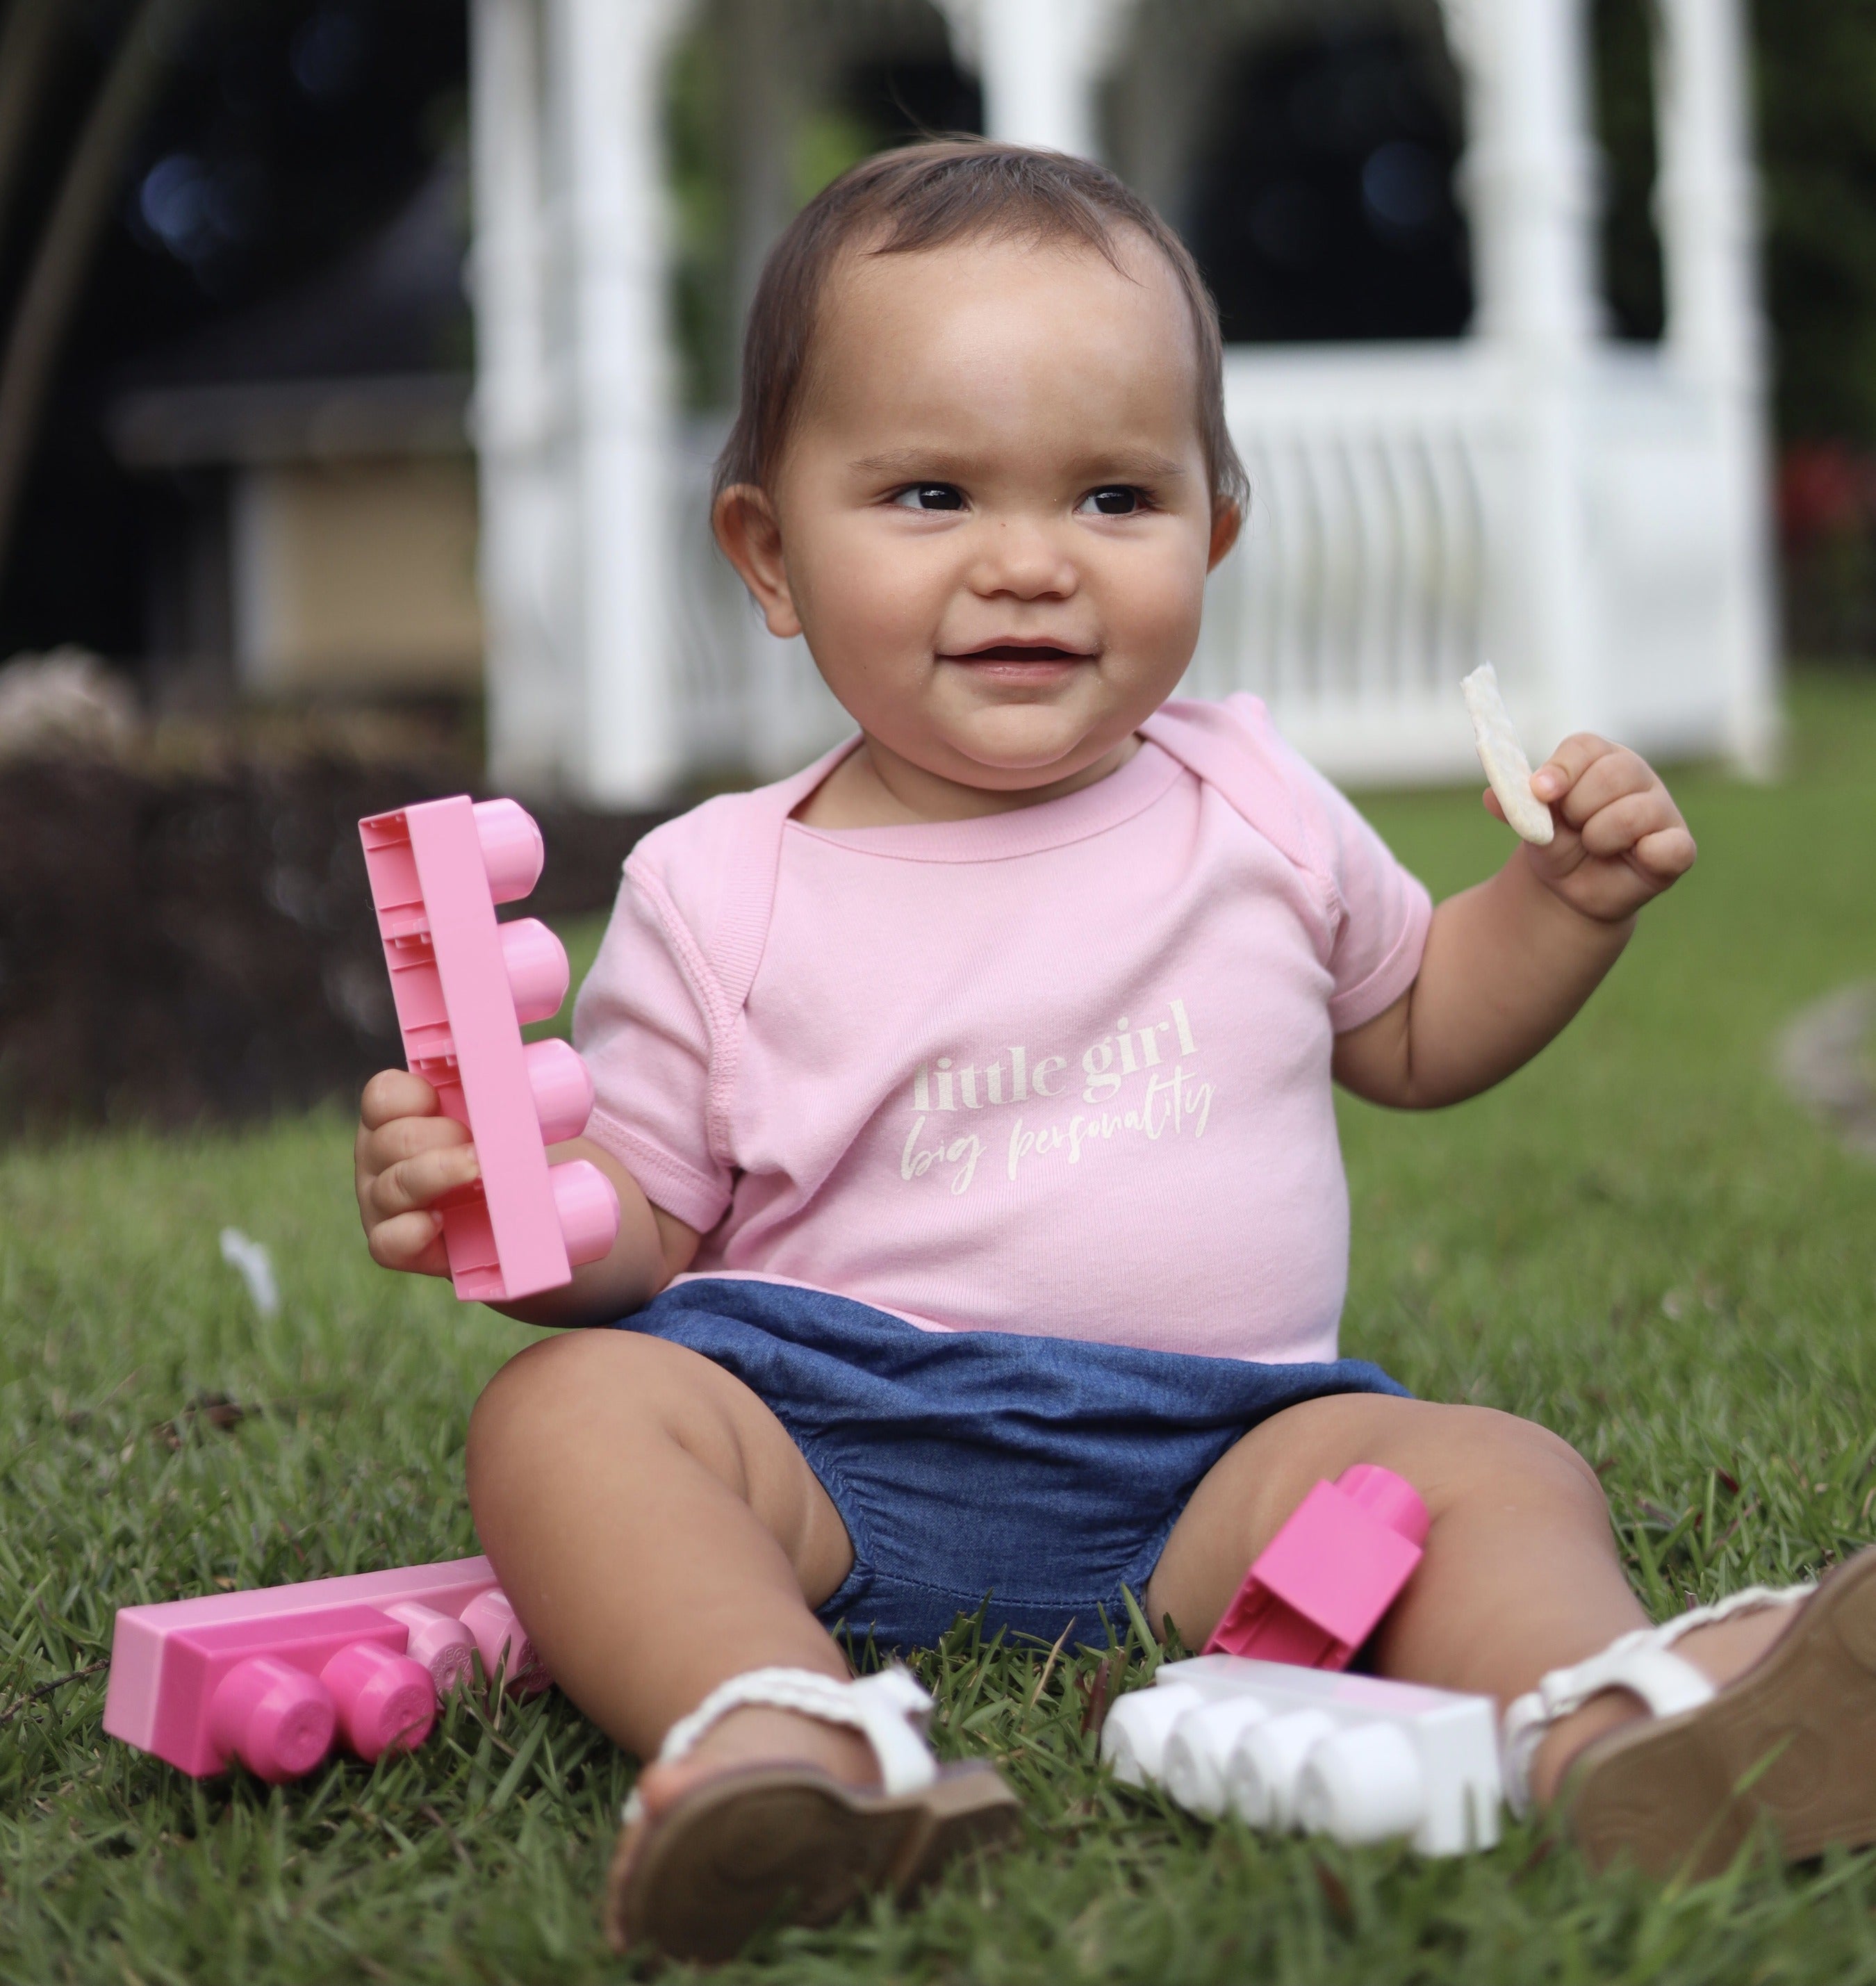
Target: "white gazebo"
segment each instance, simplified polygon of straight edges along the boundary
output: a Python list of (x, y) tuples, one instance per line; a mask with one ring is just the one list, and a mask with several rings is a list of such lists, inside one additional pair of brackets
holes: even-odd
[[(1443, 35), (1464, 86), (1467, 143), (1461, 172), (1478, 304), (1468, 335), (1444, 342), (1229, 348), (1228, 414), (1255, 488), (1246, 539), (1215, 577), (1192, 690), (1259, 692), (1298, 745), (1333, 776), (1370, 783), (1447, 778), (1471, 763), (1456, 679), (1489, 656), (1534, 744), (1591, 726), (1663, 754), (1723, 752), (1749, 770), (1769, 763), (1777, 727), (1753, 210), (1740, 0), (1654, 0), (1659, 220), (1666, 289), (1666, 333), (1659, 345), (1619, 345), (1606, 336), (1596, 270), (1599, 160), (1590, 134), (1587, 0), (1235, 0), (1246, 22), (1339, 5)], [(662, 106), (669, 52), (693, 10), (686, 0), (473, 0), (474, 276), (492, 775), (516, 790), (564, 789), (604, 803), (648, 803), (711, 767), (782, 772), (841, 732), (843, 723), (799, 649), (763, 633), (707, 537), (708, 464), (722, 424), (679, 417), (669, 342)], [(940, 0), (954, 58), (981, 79), (987, 128), (995, 136), (1098, 153), (1104, 87), (1126, 54), (1140, 0)], [(852, 18), (924, 0), (744, 0), (745, 7)]]

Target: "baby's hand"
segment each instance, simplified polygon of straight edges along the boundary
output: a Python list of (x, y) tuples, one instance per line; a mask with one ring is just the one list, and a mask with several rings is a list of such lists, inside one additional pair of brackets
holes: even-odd
[(477, 1178), (478, 1166), (466, 1126), (442, 1115), (436, 1092), (425, 1079), (404, 1070), (386, 1070), (373, 1077), (364, 1089), (355, 1149), (355, 1187), (361, 1215), (372, 1259), (388, 1268), (442, 1277), (449, 1273), (440, 1215), (433, 1210), (435, 1201)]
[[(1673, 884), (1693, 866), (1697, 853), (1695, 841), (1661, 779), (1637, 753), (1592, 735), (1579, 733), (1566, 739), (1531, 776), (1533, 794), (1552, 807), (1557, 833), (1548, 846), (1525, 845), (1521, 851), (1538, 876), (1555, 894), (1585, 916), (1605, 922), (1621, 923)], [(1484, 796), (1488, 810), (1502, 820), (1503, 810), (1489, 789)]]

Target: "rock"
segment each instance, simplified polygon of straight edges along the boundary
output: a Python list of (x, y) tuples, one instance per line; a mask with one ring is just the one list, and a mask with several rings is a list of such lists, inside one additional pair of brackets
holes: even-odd
[(118, 760), (136, 743), (140, 730), (140, 714), (133, 691), (99, 657), (81, 648), (66, 645), (42, 655), (22, 655), (0, 668), (0, 760), (85, 757)]
[(1787, 1092), (1834, 1131), (1847, 1150), (1876, 1158), (1876, 1067), (1873, 1067), (1872, 1050), (1876, 1050), (1876, 982), (1845, 987), (1804, 1008), (1781, 1032), (1774, 1051), (1778, 1072)]

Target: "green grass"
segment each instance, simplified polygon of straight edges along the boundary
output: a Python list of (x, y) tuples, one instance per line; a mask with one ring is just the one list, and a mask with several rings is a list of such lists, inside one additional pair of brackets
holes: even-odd
[[(476, 1389), (525, 1333), (366, 1262), (349, 1203), (347, 1120), (337, 1109), (243, 1136), (93, 1139), (0, 1156), (0, 1978), (27, 1981), (581, 1980), (642, 1974), (603, 1951), (595, 1905), (629, 1769), (557, 1695), (490, 1717), (460, 1702), (422, 1753), (372, 1770), (341, 1762), (285, 1791), (240, 1780), (197, 1785), (101, 1736), (102, 1674), (114, 1607), (136, 1601), (423, 1560), (473, 1549), (461, 1484), (462, 1432)], [(1801, 681), (1789, 784), (1757, 789), (1695, 772), (1676, 782), (1703, 848), (1696, 874), (1655, 911), (1609, 985), (1565, 1039), (1494, 1096), (1432, 1119), (1344, 1110), (1356, 1238), (1345, 1343), (1427, 1394), (1500, 1404), (1558, 1427), (1602, 1467), (1626, 1551), (1657, 1611), (1758, 1577), (1789, 1578), (1876, 1536), (1876, 1169), (1847, 1159), (1775, 1089), (1767, 1043), (1794, 1008), (1876, 968), (1876, 675)], [(1664, 1890), (1626, 1874), (1598, 1880), (1540, 1829), (1516, 1828), (1495, 1853), (1447, 1864), (1214, 1829), (1103, 1782), (1081, 1725), (1095, 1659), (978, 1648), (967, 1635), (924, 1667), (941, 1693), (940, 1742), (1001, 1758), (1028, 1801), (1027, 1839), (999, 1862), (956, 1873), (922, 1907), (773, 1937), (724, 1977), (782, 1981), (1487, 1981), (1876, 1980), (1876, 1858), (1841, 1856), (1797, 1874), (1753, 1863), (1716, 1884)], [(1467, 793), (1379, 798), (1373, 816), (1438, 891), (1462, 885), (1503, 857), (1503, 836)], [(261, 1326), (216, 1246), (224, 1224), (262, 1237), (274, 1251), (285, 1308)], [(205, 1392), (265, 1408), (227, 1430), (187, 1409)]]

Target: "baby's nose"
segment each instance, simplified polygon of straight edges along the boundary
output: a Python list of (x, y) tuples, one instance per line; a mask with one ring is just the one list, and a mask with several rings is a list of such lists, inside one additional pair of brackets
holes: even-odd
[(986, 597), (1005, 594), (1025, 599), (1070, 597), (1079, 589), (1079, 568), (1056, 534), (1040, 523), (1004, 518), (993, 522), (970, 576), (973, 590)]

